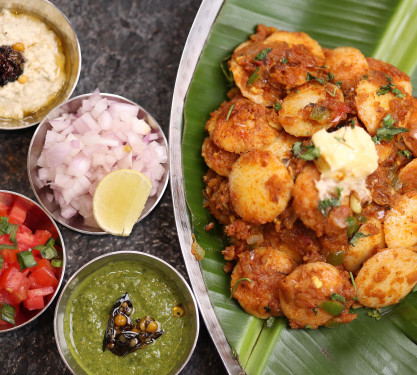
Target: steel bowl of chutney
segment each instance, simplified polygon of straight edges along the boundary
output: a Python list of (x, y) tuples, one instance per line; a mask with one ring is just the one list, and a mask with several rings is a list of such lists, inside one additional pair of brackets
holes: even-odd
[(98, 257), (81, 267), (69, 280), (63, 289), (56, 306), (54, 321), (54, 333), (59, 352), (66, 365), (73, 374), (113, 374), (117, 373), (137, 375), (147, 374), (170, 375), (178, 374), (184, 367), (193, 353), (199, 333), (199, 318), (197, 304), (190, 287), (180, 274), (166, 262), (152, 255), (136, 251), (118, 251)]

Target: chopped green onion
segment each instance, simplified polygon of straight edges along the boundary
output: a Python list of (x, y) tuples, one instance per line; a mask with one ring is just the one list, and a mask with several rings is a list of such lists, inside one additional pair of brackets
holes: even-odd
[(10, 241), (12, 241), (17, 247), (17, 232), (19, 225), (17, 224), (9, 224), (10, 229), (9, 232), (9, 237)]
[(333, 301), (324, 301), (319, 304), (318, 307), (322, 309), (328, 313), (334, 316), (336, 316), (340, 315), (343, 311), (345, 307), (343, 303), (339, 301), (331, 300)]
[(17, 257), (20, 267), (21, 271), (27, 268), (31, 268), (37, 265), (36, 259), (35, 261), (33, 254), (31, 250), (27, 250), (29, 251), (25, 251), (19, 252), (17, 253)]
[(39, 251), (40, 251), (42, 257), (49, 260), (53, 258), (57, 258), (59, 255), (56, 249), (55, 248), (55, 240), (51, 236), (44, 245), (39, 245), (33, 248), (35, 249)]
[(292, 148), (293, 155), (296, 157), (301, 158), (301, 159), (310, 161), (316, 159), (320, 156), (320, 152), (318, 148), (312, 145), (305, 146), (300, 142), (295, 142)]
[(0, 269), (2, 269), (4, 260), (2, 255), (0, 253)]
[(226, 118), (226, 122), (228, 121), (232, 111), (235, 105), (236, 104), (232, 104), (227, 114)]
[(63, 262), (62, 259), (54, 259), (51, 261), (51, 265), (56, 268), (61, 268), (63, 266)]
[(346, 303), (346, 301), (345, 297), (337, 293), (334, 293), (330, 296), (331, 300), (335, 300), (339, 301), (343, 303)]
[(0, 245), (0, 250), (7, 249), (16, 249), (17, 247), (15, 245), (1, 244)]
[(16, 312), (14, 307), (4, 302), (2, 302), (1, 307), (1, 319), (13, 325), (15, 325), (15, 312)]
[(274, 106), (274, 110), (277, 111), (279, 111), (282, 107), (281, 103), (279, 102), (275, 102)]
[(1, 218), (0, 216), (0, 232), (2, 232), (4, 234), (9, 234), (10, 232), (10, 227), (8, 221), (8, 217), (6, 217), (2, 216)]
[(283, 64), (285, 64), (289, 62), (287, 58), (285, 57), (283, 57), (280, 62)]
[(357, 300), (358, 299), (357, 292), (357, 288), (352, 272), (349, 272), (350, 276), (355, 292), (355, 298), (354, 296), (353, 300)]
[(266, 60), (267, 56), (272, 49), (273, 48), (267, 48), (263, 50), (262, 50), (255, 56), (254, 60), (257, 61), (262, 60), (266, 65)]
[(231, 300), (240, 282), (244, 281), (248, 281), (248, 282), (252, 283), (252, 280), (248, 278), (244, 277), (246, 278), (241, 278), (237, 280), (232, 290), (230, 297)]
[(259, 73), (259, 65), (251, 75), (248, 80), (246, 85), (249, 86), (253, 84), (257, 79), (258, 81), (259, 76), (258, 71)]

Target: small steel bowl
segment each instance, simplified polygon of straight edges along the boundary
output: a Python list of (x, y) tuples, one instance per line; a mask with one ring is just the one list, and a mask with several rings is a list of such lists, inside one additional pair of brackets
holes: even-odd
[[(140, 252), (132, 251), (121, 251), (107, 254), (94, 259), (79, 269), (69, 280), (63, 289), (58, 300), (55, 311), (54, 322), (54, 329), (55, 339), (60, 354), (66, 365), (73, 374), (80, 375), (87, 374), (87, 370), (84, 370), (74, 357), (70, 350), (65, 336), (64, 327), (64, 320), (67, 306), (72, 294), (77, 288), (87, 277), (104, 266), (119, 261), (139, 262), (147, 269), (152, 269), (164, 276), (167, 281), (172, 282), (185, 310), (185, 314), (179, 319), (185, 319), (184, 326), (186, 333), (184, 340), (185, 349), (183, 354), (174, 367), (167, 375), (172, 375), (177, 374), (185, 367), (193, 352), (198, 338), (199, 328), (199, 319), (197, 303), (191, 290), (184, 278), (174, 268), (164, 261), (152, 255)], [(105, 316), (106, 322), (105, 327), (107, 323), (107, 316)]]
[(62, 245), (62, 254), (63, 263), (58, 284), (54, 293), (48, 296), (45, 296), (45, 300), (46, 304), (42, 310), (29, 311), (23, 308), (19, 309), (24, 315), (25, 321), (13, 327), (6, 329), (0, 329), (0, 333), (9, 332), (30, 323), (40, 316), (49, 306), (57, 295), (63, 279), (66, 263), (66, 255), (64, 242), (58, 227), (51, 217), (41, 208), (39, 204), (21, 194), (9, 191), (0, 190), (0, 201), (5, 202), (11, 205), (16, 201), (23, 201), (27, 211), (26, 219), (23, 224), (33, 231), (45, 229), (49, 231), (54, 238), (59, 238)]
[[(40, 124), (36, 130), (29, 146), (27, 164), (30, 183), (36, 197), (45, 210), (57, 221), (70, 229), (87, 234), (101, 235), (108, 234), (100, 228), (85, 225), (81, 215), (77, 215), (68, 220), (63, 217), (60, 213), (58, 204), (55, 201), (51, 202), (47, 200), (46, 194), (52, 192), (49, 186), (40, 186), (36, 183), (38, 170), (37, 161), (43, 149), (44, 142), (47, 131), (53, 128), (51, 127), (50, 120), (57, 118), (63, 113), (69, 113), (76, 112), (84, 99), (88, 99), (92, 94), (85, 94), (73, 98), (62, 104), (50, 112)], [(110, 99), (115, 101), (137, 105), (139, 108), (138, 118), (143, 119), (150, 125), (153, 130), (157, 130), (160, 135), (159, 141), (167, 150), (168, 156), (168, 144), (165, 136), (160, 126), (148, 112), (136, 103), (118, 95), (101, 93), (101, 97)], [(165, 171), (155, 195), (148, 198), (138, 222), (144, 219), (155, 207), (163, 195), (168, 183), (169, 175), (169, 160), (163, 164)]]
[(66, 16), (54, 5), (50, 2), (46, 0), (0, 0), (0, 10), (5, 9), (34, 16), (42, 21), (54, 31), (61, 41), (66, 60), (65, 69), (66, 81), (63, 87), (55, 98), (44, 107), (39, 110), (35, 113), (21, 120), (4, 119), (0, 117), (0, 129), (5, 130), (13, 130), (25, 128), (38, 124), (51, 110), (61, 103), (67, 100), (72, 94), (77, 84), (79, 78), (81, 67), (81, 52), (79, 43), (75, 32)]

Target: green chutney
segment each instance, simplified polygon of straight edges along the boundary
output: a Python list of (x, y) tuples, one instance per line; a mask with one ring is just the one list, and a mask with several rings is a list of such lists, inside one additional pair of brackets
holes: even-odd
[[(108, 264), (88, 276), (73, 292), (66, 307), (64, 322), (65, 339), (72, 354), (78, 363), (88, 374), (95, 375), (117, 374), (132, 375), (156, 374), (161, 375), (169, 373), (183, 355), (186, 347), (184, 342), (185, 318), (174, 317), (172, 309), (182, 302), (174, 286), (161, 272), (142, 265), (138, 262), (128, 261), (117, 261)], [(133, 322), (146, 315), (151, 316), (161, 323), (164, 334), (153, 343), (123, 357), (118, 356), (107, 350), (103, 352), (102, 345), (110, 310), (118, 298), (128, 292), (134, 309), (131, 317)]]

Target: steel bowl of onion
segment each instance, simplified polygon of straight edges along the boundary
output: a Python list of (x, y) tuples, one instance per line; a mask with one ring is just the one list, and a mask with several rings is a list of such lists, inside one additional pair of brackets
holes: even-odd
[(29, 147), (27, 165), (30, 183), (36, 197), (53, 218), (66, 227), (82, 233), (99, 235), (108, 233), (97, 224), (93, 210), (93, 197), (99, 182), (116, 171), (125, 170), (137, 171), (148, 183), (150, 187), (149, 195), (136, 222), (145, 218), (155, 207), (161, 198), (166, 188), (169, 176), (167, 140), (161, 128), (151, 115), (139, 105), (121, 96), (103, 93), (96, 90), (92, 93), (74, 97), (51, 111), (40, 124), (34, 134)]
[(66, 263), (65, 246), (59, 229), (51, 217), (34, 201), (18, 193), (4, 190), (0, 190), (0, 329), (0, 334), (6, 333), (33, 322), (47, 309), (56, 296), (63, 279)]

